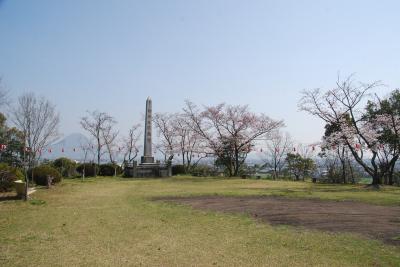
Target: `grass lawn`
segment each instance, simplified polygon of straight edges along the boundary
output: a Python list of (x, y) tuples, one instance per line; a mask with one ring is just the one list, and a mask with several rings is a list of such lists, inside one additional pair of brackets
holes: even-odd
[(0, 201), (0, 266), (177, 266), (261, 266), (400, 266), (400, 247), (386, 245), (379, 241), (369, 239), (353, 234), (338, 234), (307, 230), (284, 226), (275, 227), (256, 221), (245, 215), (226, 214), (196, 210), (186, 206), (150, 201), (151, 197), (201, 195), (279, 195), (297, 198), (316, 198), (336, 200), (352, 200), (384, 205), (400, 205), (400, 188), (384, 188), (379, 191), (366, 190), (363, 186), (341, 185), (317, 185), (306, 182), (290, 182), (255, 180), (176, 177), (167, 179), (139, 179), (103, 178), (89, 179), (84, 182), (77, 180), (64, 180), (62, 184), (50, 190), (40, 189), (33, 196), (34, 200), (27, 203), (20, 201)]

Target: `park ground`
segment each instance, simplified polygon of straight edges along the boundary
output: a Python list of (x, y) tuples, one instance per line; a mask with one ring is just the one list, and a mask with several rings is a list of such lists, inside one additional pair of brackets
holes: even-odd
[(369, 189), (362, 185), (328, 185), (303, 182), (181, 177), (174, 177), (166, 179), (128, 179), (107, 177), (87, 179), (84, 183), (78, 179), (66, 180), (51, 189), (38, 189), (28, 203), (4, 197), (0, 202), (0, 266), (312, 266), (400, 266), (400, 236), (395, 227), (400, 225), (400, 188), (384, 187), (379, 191)]

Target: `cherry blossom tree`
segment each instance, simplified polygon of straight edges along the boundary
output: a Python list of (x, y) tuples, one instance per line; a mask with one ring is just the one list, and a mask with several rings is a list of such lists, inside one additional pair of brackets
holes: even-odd
[[(329, 143), (339, 143), (345, 145), (349, 150), (358, 164), (372, 177), (372, 185), (380, 185), (383, 174), (379, 168), (378, 160), (379, 138), (381, 133), (382, 127), (388, 127), (389, 117), (386, 113), (376, 117), (366, 116), (366, 111), (360, 107), (364, 102), (373, 88), (379, 87), (382, 84), (378, 81), (370, 83), (355, 83), (352, 75), (343, 80), (339, 77), (336, 83), (336, 87), (324, 92), (320, 89), (308, 90), (303, 91), (303, 95), (299, 103), (300, 109), (320, 118), (328, 124), (334, 125), (338, 128), (329, 137)], [(370, 156), (368, 164), (363, 156), (367, 154)]]
[(119, 151), (118, 145), (117, 143), (117, 139), (119, 132), (120, 131), (114, 130), (114, 129), (116, 122), (117, 121), (110, 121), (110, 122), (106, 124), (102, 130), (102, 135), (106, 149), (107, 153), (108, 153), (109, 159), (114, 168), (114, 176), (118, 175), (117, 174), (117, 168), (116, 159), (118, 155)]
[(167, 155), (171, 161), (175, 154), (180, 156), (186, 173), (191, 171), (191, 169), (199, 163), (199, 162), (205, 155), (200, 136), (190, 127), (191, 121), (187, 119), (187, 117), (182, 114), (176, 113), (172, 114), (166, 113), (156, 113), (153, 120), (161, 138), (161, 142), (157, 147), (165, 157), (167, 160)]
[(384, 99), (380, 99), (377, 95), (374, 101), (368, 101), (366, 117), (371, 121), (375, 121), (376, 126), (375, 127), (379, 134), (378, 140), (379, 142), (377, 157), (379, 161), (379, 167), (383, 176), (383, 183), (391, 185), (394, 183), (394, 171), (395, 165), (400, 155), (400, 92), (398, 89), (391, 92), (390, 96)]
[(161, 152), (164, 156), (165, 163), (172, 160), (176, 152), (177, 152), (174, 128), (174, 118), (178, 114), (162, 113), (156, 113), (153, 117), (153, 122), (157, 130), (159, 139), (160, 139), (160, 143), (156, 145), (156, 149)]
[(279, 121), (273, 120), (264, 114), (256, 114), (250, 111), (248, 106), (219, 104), (214, 106), (210, 106), (200, 109), (190, 101), (186, 101), (186, 106), (184, 109), (185, 115), (190, 122), (191, 129), (197, 133), (202, 139), (207, 150), (213, 153), (217, 157), (217, 161), (225, 167), (229, 176), (238, 176), (241, 169), (248, 155), (252, 150), (255, 145), (256, 139), (267, 138), (269, 134), (283, 126), (283, 122)]
[[(327, 160), (333, 164), (328, 164), (329, 168), (329, 178), (333, 181), (338, 182), (336, 176), (337, 163), (340, 163), (341, 175), (341, 182), (346, 183), (350, 180), (354, 183), (354, 170), (353, 172), (351, 157), (349, 149), (342, 139), (336, 137), (332, 138), (332, 135), (341, 129), (337, 124), (325, 124), (325, 133), (323, 137), (323, 141), (321, 145), (322, 150), (319, 156)], [(348, 115), (345, 115), (347, 121), (350, 123), (350, 119)], [(359, 152), (362, 153), (362, 151)]]

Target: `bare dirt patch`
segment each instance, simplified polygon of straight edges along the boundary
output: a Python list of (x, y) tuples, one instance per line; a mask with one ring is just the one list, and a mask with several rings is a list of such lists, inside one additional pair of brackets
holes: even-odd
[(328, 201), (313, 199), (294, 199), (279, 197), (262, 196), (240, 197), (206, 196), (199, 197), (178, 197), (160, 198), (156, 199), (168, 202), (185, 204), (197, 209), (216, 211), (230, 213), (245, 213), (255, 218), (273, 225), (288, 225), (325, 231), (338, 232), (347, 232), (360, 234), (371, 238), (378, 239), (391, 244), (400, 245), (400, 207), (383, 206), (351, 201)]

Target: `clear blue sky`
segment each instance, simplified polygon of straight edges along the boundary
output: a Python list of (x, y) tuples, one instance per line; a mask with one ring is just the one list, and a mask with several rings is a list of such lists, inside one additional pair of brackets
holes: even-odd
[(126, 131), (131, 124), (140, 122), (147, 96), (152, 96), (154, 111), (179, 111), (187, 98), (199, 104), (215, 104), (223, 101), (232, 104), (249, 104), (253, 111), (265, 113), (276, 119), (284, 119), (288, 130), (296, 140), (303, 142), (318, 141), (323, 131), (322, 123), (306, 114), (298, 112), (297, 103), (302, 89), (319, 87), (328, 88), (334, 85), (338, 70), (345, 75), (356, 71), (358, 80), (367, 81), (382, 80), (391, 88), (400, 87), (400, 1), (266, 1), (220, 1), (216, 0), (180, 1), (132, 1), (68, 0), (63, 1), (21, 0), (0, 0), (0, 76), (14, 99), (23, 92), (32, 91), (45, 96), (56, 104), (62, 118), (61, 130), (65, 135), (75, 132), (82, 132), (78, 123), (85, 111), (97, 109), (108, 112), (116, 118), (122, 131)]

